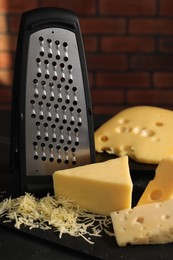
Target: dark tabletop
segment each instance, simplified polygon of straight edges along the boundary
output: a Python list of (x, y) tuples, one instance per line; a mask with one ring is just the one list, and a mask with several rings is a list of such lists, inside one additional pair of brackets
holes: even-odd
[[(71, 246), (66, 246), (62, 243), (53, 243), (52, 235), (40, 233), (28, 232), (25, 229), (24, 232), (16, 230), (10, 226), (0, 224), (0, 260), (7, 260), (5, 259), (14, 260), (45, 260), (64, 259), (62, 260), (71, 259), (119, 259), (141, 259), (172, 259), (173, 251), (173, 244), (164, 245), (142, 246), (128, 246), (124, 248), (119, 248), (116, 243), (114, 238), (109, 238), (107, 237), (96, 239), (96, 245), (92, 248), (87, 250), (89, 246), (86, 242), (78, 243), (78, 239), (71, 238)], [(15, 193), (15, 177), (10, 172), (10, 133), (11, 129), (10, 112), (6, 111), (1, 111), (0, 114), (0, 160), (0, 192), (8, 190), (10, 186), (10, 193)], [(154, 174), (155, 166), (148, 166), (141, 164), (137, 164), (130, 160), (131, 175), (134, 185), (134, 189), (133, 200), (135, 204), (141, 195), (149, 180), (153, 178)], [(94, 123), (95, 129), (108, 119), (110, 116), (94, 116)], [(98, 155), (96, 157), (97, 161), (102, 161), (111, 158), (111, 156), (106, 154)], [(79, 245), (82, 245), (83, 250), (80, 250)], [(66, 236), (67, 245), (70, 245)], [(94, 252), (91, 254), (87, 252)], [(138, 174), (140, 170), (141, 174)], [(85, 249), (86, 244), (86, 250)]]

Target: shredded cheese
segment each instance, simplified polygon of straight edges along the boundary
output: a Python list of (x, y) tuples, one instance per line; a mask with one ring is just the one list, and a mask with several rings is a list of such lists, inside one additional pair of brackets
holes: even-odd
[(15, 225), (14, 223), (15, 228), (20, 229), (21, 225), (29, 226), (29, 229), (38, 228), (45, 230), (52, 229), (56, 232), (59, 232), (59, 238), (62, 238), (63, 234), (68, 234), (75, 237), (81, 237), (91, 244), (95, 243), (91, 239), (92, 236), (98, 237), (102, 236), (102, 231), (109, 235), (114, 235), (108, 230), (111, 223), (111, 217), (99, 215), (87, 212), (86, 210), (79, 207), (73, 200), (62, 197), (56, 199), (48, 194), (44, 197), (40, 199), (36, 198), (32, 195), (26, 192), (25, 195), (12, 199), (11, 197), (3, 200), (0, 204), (0, 217), (5, 217), (4, 222), (15, 220)]

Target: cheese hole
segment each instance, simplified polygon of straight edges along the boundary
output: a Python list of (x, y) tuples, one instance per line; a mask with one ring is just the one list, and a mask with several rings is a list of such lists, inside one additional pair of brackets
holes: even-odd
[(148, 128), (142, 128), (140, 134), (141, 136), (145, 137), (149, 137), (155, 135), (155, 132), (152, 130), (146, 129)]
[(104, 135), (101, 137), (101, 141), (103, 142), (107, 142), (109, 140), (108, 136)]
[(130, 122), (130, 120), (128, 119), (121, 118), (121, 120), (120, 118), (118, 122), (121, 124), (125, 124)]
[(170, 219), (170, 216), (168, 215), (163, 215), (162, 218), (163, 219), (168, 220), (166, 219)]
[(163, 195), (162, 191), (160, 190), (155, 190), (151, 192), (150, 196), (151, 200), (159, 200)]
[(137, 223), (143, 224), (144, 222), (144, 218), (142, 217), (138, 217), (136, 220)]
[(130, 146), (125, 146), (124, 145), (123, 150), (130, 153), (134, 152), (134, 147), (129, 145)]
[(120, 134), (123, 133), (127, 133), (131, 132), (132, 129), (129, 127), (121, 126), (119, 126), (115, 128), (115, 132)]
[(173, 234), (173, 228), (172, 226), (169, 230), (169, 233)]
[(156, 122), (155, 125), (159, 127), (162, 127), (164, 124), (161, 122)]

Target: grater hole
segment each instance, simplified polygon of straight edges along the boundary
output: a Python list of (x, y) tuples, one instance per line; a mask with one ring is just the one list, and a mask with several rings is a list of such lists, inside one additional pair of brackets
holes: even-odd
[(44, 60), (44, 64), (47, 65), (49, 64), (49, 62), (46, 58), (46, 60)]
[(49, 74), (45, 74), (45, 78), (48, 79), (49, 79), (50, 75), (49, 77)]
[(65, 80), (65, 78), (63, 77), (61, 77), (61, 82), (64, 82)]
[(44, 156), (42, 156), (42, 160), (45, 161), (46, 159), (46, 157)]
[(42, 51), (40, 51), (40, 56), (44, 57), (42, 56), (44, 56), (44, 52)]
[(52, 53), (48, 53), (48, 58), (52, 58), (53, 54), (52, 56)]
[(44, 148), (45, 147), (45, 143), (41, 143), (41, 147)]
[(57, 88), (60, 89), (61, 89), (62, 85), (61, 84), (57, 84)]
[(54, 96), (51, 96), (50, 99), (50, 101), (54, 101)]
[(44, 127), (48, 127), (48, 123), (44, 123), (43, 125)]
[(37, 74), (37, 77), (41, 77), (41, 73), (39, 71)]
[(38, 134), (36, 138), (38, 139), (36, 140), (38, 140), (42, 139), (41, 138), (40, 134), (39, 136)]
[(64, 118), (62, 122), (64, 123), (62, 124), (64, 124), (68, 123), (67, 122), (66, 118), (65, 120)]
[(40, 122), (38, 120), (36, 123), (36, 126), (40, 126)]
[(40, 120), (43, 120), (45, 118), (43, 117), (45, 116), (41, 115), (39, 116)]
[(44, 39), (41, 35), (39, 38), (39, 42), (40, 40), (42, 42)]
[(48, 121), (51, 121), (52, 119), (49, 115), (47, 118)]
[(37, 160), (39, 158), (38, 155), (34, 155), (34, 159)]
[(68, 140), (67, 143), (69, 145), (73, 142), (70, 140)]
[(31, 118), (34, 118), (32, 119), (36, 118), (36, 116), (33, 112), (33, 114), (31, 114)]
[(43, 97), (41, 98), (46, 99), (46, 95), (45, 94), (41, 96)]
[(40, 100), (38, 103), (39, 106), (42, 106), (43, 104), (42, 100), (41, 102)]
[(48, 108), (51, 107), (51, 103), (47, 102), (46, 105)]
[(47, 41), (49, 44), (53, 42), (52, 41), (49, 37), (47, 40)]
[(30, 102), (32, 105), (35, 104), (35, 100), (31, 99), (33, 100), (30, 100)]
[(42, 86), (46, 85), (46, 83), (43, 79), (43, 81), (41, 81), (41, 85), (44, 85)]
[(36, 60), (37, 63), (40, 63), (41, 61), (40, 57), (39, 59), (38, 57)]
[(78, 108), (77, 111), (79, 113), (81, 113), (81, 108)]
[(60, 150), (62, 148), (60, 147), (62, 146), (58, 145), (56, 146), (57, 150)]
[(67, 84), (65, 87), (65, 90), (69, 91), (67, 90), (69, 90), (69, 86)]
[(71, 107), (69, 108), (70, 112), (73, 112), (75, 110), (73, 109), (75, 108)]
[(67, 98), (65, 101), (66, 104), (69, 104), (70, 102), (69, 98), (68, 100)]
[(63, 46), (66, 48), (68, 45), (68, 43), (67, 42), (63, 42)]
[(49, 148), (52, 149), (53, 147), (53, 145), (51, 144), (49, 144)]
[(61, 144), (64, 143), (64, 139), (60, 139), (60, 142)]
[(70, 151), (75, 152), (76, 150), (76, 148), (74, 147), (70, 149), (72, 150)]
[(53, 76), (53, 80), (56, 81), (57, 80), (57, 76)]
[(72, 120), (70, 122), (71, 125), (74, 125), (75, 122)]
[(64, 68), (65, 64), (64, 66), (64, 63), (60, 63), (60, 67), (63, 68)]
[(72, 70), (72, 65), (68, 65), (68, 69), (71, 70)]
[(65, 160), (65, 162), (64, 160), (65, 164), (69, 164), (69, 160)]
[(48, 139), (50, 138), (46, 136), (44, 139), (46, 141), (50, 140)]
[(65, 56), (63, 60), (66, 62), (68, 61), (68, 57)]
[(57, 100), (60, 104), (62, 102), (62, 98), (58, 98)]
[(37, 146), (38, 144), (35, 140), (33, 143), (33, 146)]
[(73, 82), (72, 78), (71, 80), (70, 78), (68, 82), (70, 83), (68, 84), (70, 84), (74, 83)]
[(51, 156), (49, 159), (50, 162), (53, 162), (54, 160), (53, 156), (52, 158)]
[(59, 122), (59, 118), (55, 118), (55, 122), (59, 123), (57, 122)]
[(51, 127), (53, 128), (51, 129), (53, 129), (57, 128), (56, 127), (55, 123), (54, 125), (53, 123)]
[(77, 129), (76, 127), (74, 130), (75, 133), (78, 133), (79, 131), (78, 127)]
[(78, 90), (76, 89), (78, 88), (74, 87), (71, 89), (75, 92)]
[(60, 41), (58, 40), (56, 40), (55, 43), (56, 45), (60, 45)]
[(76, 161), (72, 161), (72, 165), (76, 165), (77, 164)]
[(73, 105), (77, 105), (78, 104), (76, 100), (74, 102), (73, 100)]
[(36, 80), (35, 78), (33, 81), (34, 84), (37, 84), (38, 82), (37, 78)]
[(37, 98), (39, 97), (39, 94), (38, 93), (34, 93), (34, 97)]
[(54, 107), (56, 109), (58, 109), (59, 105), (57, 104), (55, 104)]
[(53, 61), (52, 64), (54, 67), (58, 64), (57, 63), (56, 61)]
[(77, 142), (76, 140), (75, 145), (78, 146), (79, 144), (78, 140)]
[(52, 141), (55, 142), (58, 140), (54, 137), (53, 139), (52, 137)]
[(62, 160), (59, 158), (57, 160), (58, 163), (61, 163)]
[(78, 122), (78, 126), (82, 126), (82, 122)]
[(56, 55), (56, 59), (59, 60), (60, 60), (60, 55)]

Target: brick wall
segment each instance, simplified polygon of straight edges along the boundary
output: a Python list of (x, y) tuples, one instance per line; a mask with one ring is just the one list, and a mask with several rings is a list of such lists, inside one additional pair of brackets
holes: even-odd
[(78, 0), (28, 0), (30, 1), (16, 0), (11, 1), (5, 0), (0, 0), (0, 109), (10, 109), (13, 72), (13, 66), (20, 16), (23, 11), (38, 7), (52, 6), (68, 8), (76, 12), (80, 22), (84, 43), (88, 68), (93, 108), (94, 113), (99, 114), (108, 114), (112, 115), (128, 106), (143, 105), (154, 105), (173, 109), (173, 0), (88, 0), (84, 1)]

